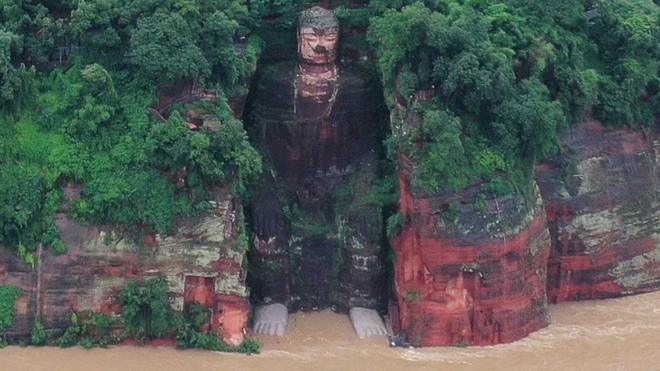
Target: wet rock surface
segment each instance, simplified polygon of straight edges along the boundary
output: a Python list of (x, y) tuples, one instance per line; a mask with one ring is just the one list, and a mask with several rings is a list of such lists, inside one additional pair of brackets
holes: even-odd
[(563, 133), (562, 142), (566, 149), (563, 155), (552, 159), (538, 166), (537, 177), (547, 209), (552, 248), (548, 270), (548, 294), (552, 302), (575, 300), (598, 299), (652, 291), (660, 288), (660, 179), (657, 172), (660, 144), (657, 132), (644, 133), (639, 130), (622, 129), (616, 130), (606, 128), (597, 122), (588, 122)]
[[(545, 214), (538, 191), (534, 189), (530, 200), (517, 193), (489, 200), (486, 205), (475, 206), (478, 185), (448, 196), (419, 196), (411, 191), (409, 167), (401, 170), (401, 202), (400, 211), (409, 222), (393, 243), (397, 258), (395, 265), (395, 283), (400, 323), (392, 327), (400, 328), (411, 344), (420, 346), (455, 345), (486, 345), (511, 342), (548, 325), (546, 286), (546, 268), (550, 245), (549, 235), (545, 222)], [(447, 211), (449, 204), (456, 201), (460, 203), (459, 212), (453, 215)], [(404, 165), (410, 162), (403, 158)]]

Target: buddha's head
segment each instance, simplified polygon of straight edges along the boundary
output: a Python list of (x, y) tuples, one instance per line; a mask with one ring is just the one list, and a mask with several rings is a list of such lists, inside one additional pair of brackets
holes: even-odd
[(328, 10), (318, 6), (300, 12), (298, 28), (298, 52), (301, 63), (313, 65), (327, 65), (334, 64), (336, 58), (338, 41), (338, 21), (333, 11)]

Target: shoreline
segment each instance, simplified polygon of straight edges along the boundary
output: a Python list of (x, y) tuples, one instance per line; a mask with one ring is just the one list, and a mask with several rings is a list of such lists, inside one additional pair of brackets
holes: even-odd
[(634, 370), (649, 370), (648, 365), (660, 363), (660, 352), (656, 352), (660, 339), (660, 292), (607, 300), (564, 303), (549, 306), (553, 321), (550, 326), (514, 343), (483, 347), (401, 348), (390, 347), (385, 337), (358, 340), (347, 316), (327, 311), (292, 314), (287, 335), (281, 338), (257, 336), (263, 345), (261, 354), (250, 355), (192, 350), (182, 350), (167, 346), (142, 346), (120, 345), (88, 350), (78, 347), (63, 349), (52, 347), (25, 347), (11, 346), (0, 350), (0, 370), (179, 370), (362, 370), (437, 370), (439, 366), (444, 370), (496, 369), (519, 370), (539, 369), (548, 370), (578, 369), (583, 370), (619, 369)]

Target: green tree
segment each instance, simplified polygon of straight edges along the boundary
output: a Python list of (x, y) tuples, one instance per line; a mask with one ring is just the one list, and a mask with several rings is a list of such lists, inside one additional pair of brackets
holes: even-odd
[(14, 164), (5, 163), (0, 166), (0, 245), (16, 248), (25, 262), (33, 264), (33, 253), (40, 243), (54, 247), (57, 252), (63, 252), (66, 248), (59, 239), (59, 230), (54, 223), (54, 215), (58, 211), (61, 200), (61, 195), (47, 180), (43, 175), (43, 171), (36, 166), (24, 163)]
[(12, 65), (11, 54), (12, 45), (16, 42), (17, 38), (15, 34), (0, 30), (0, 102), (5, 109), (5, 103), (12, 101), (19, 84), (17, 73)]
[(528, 80), (523, 82), (519, 88), (519, 93), (511, 100), (503, 103), (496, 111), (496, 120), (493, 124), (497, 140), (502, 146), (505, 152), (512, 158), (526, 159), (526, 163), (533, 164), (549, 155), (556, 153), (558, 140), (557, 135), (559, 126), (565, 124), (565, 118), (559, 102), (550, 100), (548, 89), (539, 80)]
[(17, 299), (22, 296), (22, 291), (14, 286), (0, 285), (0, 347), (5, 343), (5, 331), (10, 328), (13, 322), (15, 311), (15, 304)]
[(23, 0), (5, 0), (0, 6), (0, 24), (5, 31), (13, 33), (16, 37), (15, 52), (21, 62), (31, 64), (47, 61), (49, 56), (53, 53), (58, 40), (64, 36), (65, 30), (64, 21), (53, 16), (50, 10), (41, 1)]
[(467, 167), (465, 151), (461, 139), (461, 126), (460, 119), (446, 112), (431, 110), (424, 112), (423, 121), (420, 127), (412, 133), (412, 141), (416, 144), (413, 153), (413, 158), (417, 163), (415, 174), (417, 183), (424, 189), (434, 192), (439, 192), (447, 188), (455, 190), (461, 189), (468, 184), (469, 171)]
[[(379, 55), (379, 65), (386, 87), (406, 98), (410, 111), (417, 110), (415, 91), (433, 89), (437, 97), (422, 105), (421, 124), (410, 124), (411, 138), (402, 137), (401, 148), (414, 158), (419, 182), (426, 191), (438, 192), (448, 187), (456, 190), (474, 182), (478, 176), (484, 180), (495, 179), (496, 172), (508, 173), (509, 177), (516, 178), (521, 170), (529, 174), (535, 161), (553, 152), (556, 148), (557, 130), (565, 121), (562, 105), (542, 81), (551, 71), (557, 52), (552, 40), (544, 34), (557, 25), (552, 24), (542, 29), (533, 23), (554, 22), (555, 15), (543, 21), (526, 14), (509, 2), (493, 1), (443, 1), (439, 2), (416, 2), (410, 5), (392, 3), (392, 7), (373, 19), (368, 34)], [(562, 12), (576, 15), (575, 8), (563, 2)], [(485, 158), (499, 158), (504, 154), (506, 161), (481, 161)], [(429, 133), (419, 137), (425, 130)]]
[(657, 93), (660, 63), (660, 6), (649, 0), (631, 0), (627, 1), (600, 1), (596, 3), (599, 14), (589, 31), (590, 36), (598, 48), (598, 58), (602, 64), (600, 84), (599, 104), (596, 112), (601, 119), (609, 123), (628, 125), (643, 123), (649, 125), (655, 121), (653, 101), (645, 98)]
[(142, 284), (134, 281), (129, 283), (121, 292), (122, 310), (122, 315), (128, 336), (138, 340), (150, 339), (164, 336), (170, 328), (170, 322), (171, 312), (168, 301), (167, 294), (167, 281), (163, 278), (154, 278)]
[(183, 17), (175, 13), (157, 12), (152, 16), (140, 19), (135, 30), (131, 33), (131, 46), (130, 55), (132, 64), (148, 79), (156, 81), (164, 85), (169, 85), (182, 80), (189, 79), (205, 78), (210, 74), (210, 68), (209, 63), (196, 43), (192, 30)]

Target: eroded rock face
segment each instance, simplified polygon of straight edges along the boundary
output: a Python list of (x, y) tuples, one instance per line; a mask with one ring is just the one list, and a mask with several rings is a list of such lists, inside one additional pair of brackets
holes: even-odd
[(644, 136), (641, 131), (605, 129), (599, 122), (589, 122), (562, 134), (562, 143), (568, 147), (567, 155), (547, 161), (537, 167), (537, 178), (546, 206), (552, 242), (552, 250), (548, 270), (548, 294), (551, 302), (606, 298), (660, 289), (660, 180), (657, 173), (660, 145), (657, 131)]
[(146, 237), (144, 243), (136, 244), (112, 229), (101, 227), (83, 225), (62, 214), (58, 216), (57, 223), (61, 230), (62, 239), (69, 247), (69, 252), (60, 256), (54, 256), (47, 252), (42, 255), (35, 269), (20, 262), (12, 251), (0, 248), (0, 283), (20, 287), (26, 294), (17, 302), (17, 316), (8, 335), (21, 336), (30, 334), (35, 313), (39, 312), (46, 328), (56, 333), (63, 331), (72, 312), (93, 311), (107, 313), (120, 313), (121, 307), (118, 295), (128, 280), (164, 276), (169, 284), (170, 304), (179, 311), (194, 301), (213, 309), (211, 327), (220, 332), (225, 340), (232, 344), (241, 344), (247, 323), (249, 307), (245, 282), (245, 251), (239, 244), (239, 219), (242, 211), (238, 200), (225, 190), (216, 192), (216, 206), (200, 218), (180, 221), (174, 236)]
[(546, 293), (546, 266), (550, 248), (549, 234), (545, 224), (545, 215), (538, 191), (534, 189), (531, 203), (518, 193), (490, 200), (478, 207), (474, 204), (479, 190), (478, 185), (448, 196), (423, 196), (412, 193), (410, 182), (410, 162), (404, 159), (400, 182), (401, 189), (400, 212), (408, 218), (408, 224), (393, 242), (397, 258), (395, 265), (395, 285), (399, 307), (400, 327), (410, 343), (425, 346), (454, 345), (460, 344), (487, 345), (511, 342), (549, 324)]

